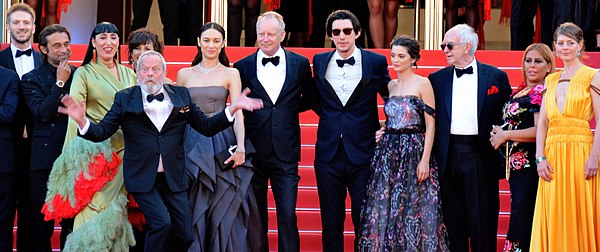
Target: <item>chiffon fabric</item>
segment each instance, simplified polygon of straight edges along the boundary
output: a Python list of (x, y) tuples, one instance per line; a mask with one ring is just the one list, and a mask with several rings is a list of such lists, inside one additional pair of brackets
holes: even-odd
[[(262, 226), (253, 191), (250, 184), (253, 174), (253, 168), (247, 156), (244, 164), (228, 170), (222, 170), (216, 163), (215, 154), (227, 150), (229, 146), (236, 144), (236, 138), (232, 127), (225, 130), (211, 137), (204, 136), (188, 126), (185, 133), (186, 173), (191, 184), (189, 199), (192, 207), (193, 233), (194, 241), (189, 250), (190, 252), (223, 251), (241, 252), (248, 251), (262, 251)], [(225, 107), (228, 95), (228, 90), (221, 86), (209, 86), (205, 87), (189, 87), (190, 95), (203, 112), (209, 116), (222, 111)]]
[(552, 181), (546, 182), (540, 178), (539, 183), (533, 223), (531, 246), (531, 251), (600, 251), (600, 183), (597, 175), (587, 181), (584, 176), (584, 168), (591, 151), (593, 138), (589, 123), (594, 114), (592, 105), (590, 83), (597, 70), (583, 65), (575, 74), (568, 85), (565, 104), (561, 111), (556, 102), (556, 90), (562, 70), (550, 75), (546, 78), (547, 89), (544, 100), (548, 121), (548, 128), (544, 152), (549, 164), (554, 170)]

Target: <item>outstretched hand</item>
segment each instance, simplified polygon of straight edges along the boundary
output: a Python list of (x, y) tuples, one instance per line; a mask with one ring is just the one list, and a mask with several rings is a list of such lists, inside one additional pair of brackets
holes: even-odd
[(261, 99), (251, 98), (247, 97), (250, 93), (251, 92), (249, 88), (245, 88), (237, 99), (231, 103), (231, 111), (229, 111), (233, 114), (238, 110), (243, 109), (241, 110), (251, 111), (258, 110), (262, 108), (263, 108), (263, 103)]
[(65, 95), (61, 100), (62, 104), (66, 107), (66, 111), (69, 116), (75, 120), (80, 127), (82, 127), (86, 124), (85, 117), (86, 106), (85, 102), (81, 101), (76, 101), (73, 97), (69, 95)]

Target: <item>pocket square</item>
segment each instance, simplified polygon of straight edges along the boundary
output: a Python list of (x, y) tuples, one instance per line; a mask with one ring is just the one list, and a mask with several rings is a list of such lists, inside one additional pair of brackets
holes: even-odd
[(492, 85), (487, 91), (487, 95), (492, 95), (498, 93), (499, 91), (497, 87)]
[(189, 106), (186, 106), (182, 107), (179, 111), (179, 113), (186, 113), (190, 111), (190, 110)]

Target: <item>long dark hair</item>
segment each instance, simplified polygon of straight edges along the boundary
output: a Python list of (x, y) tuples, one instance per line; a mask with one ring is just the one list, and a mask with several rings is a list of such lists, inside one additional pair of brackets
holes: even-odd
[[(90, 63), (94, 56), (94, 51), (95, 49), (92, 44), (91, 40), (95, 38), (96, 35), (104, 33), (114, 33), (118, 35), (120, 38), (118, 28), (113, 24), (109, 22), (101, 22), (95, 26), (91, 35), (85, 57), (81, 66), (85, 66), (86, 64)], [(117, 51), (114, 57), (114, 60), (119, 63), (121, 63), (120, 60), (119, 53), (120, 49), (120, 45), (117, 45)]]
[[(225, 32), (224, 28), (220, 25), (214, 22), (208, 22), (202, 26), (200, 30), (200, 34), (197, 35), (198, 39), (200, 37), (202, 33), (210, 29), (214, 29), (221, 33), (224, 41), (225, 39)], [(219, 62), (224, 65), (228, 67), (230, 66), (228, 58), (225, 51), (225, 47), (223, 47), (220, 52), (218, 56)], [(193, 60), (191, 66), (194, 66), (198, 64), (202, 61), (202, 54), (201, 47), (200, 47), (197, 42), (197, 54)]]

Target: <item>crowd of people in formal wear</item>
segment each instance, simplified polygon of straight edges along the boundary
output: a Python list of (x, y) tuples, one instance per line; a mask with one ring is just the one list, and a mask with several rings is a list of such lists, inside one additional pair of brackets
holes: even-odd
[[(583, 30), (573, 23), (563, 23), (553, 32), (553, 51), (543, 43), (530, 44), (525, 50), (522, 62), (523, 81), (512, 89), (506, 72), (477, 60), (475, 53), (479, 44), (477, 32), (468, 24), (456, 24), (445, 33), (441, 47), (449, 66), (423, 77), (414, 72), (421, 57), (419, 41), (402, 34), (391, 39), (391, 65), (399, 78), (391, 80), (386, 56), (360, 48), (356, 42), (363, 32), (360, 20), (349, 10), (333, 10), (325, 20), (324, 31), (336, 48), (314, 55), (312, 68), (307, 58), (280, 46), (287, 34), (283, 15), (270, 11), (256, 17), (257, 51), (230, 65), (226, 52), (227, 31), (214, 21), (202, 25), (195, 36), (197, 53), (189, 67), (179, 70), (174, 81), (167, 78), (163, 42), (150, 29), (140, 28), (128, 37), (129, 64), (120, 64), (120, 32), (113, 23), (103, 22), (95, 25), (81, 66), (70, 66), (70, 32), (58, 23), (44, 27), (39, 34), (39, 51), (32, 49), (36, 14), (27, 4), (13, 4), (7, 12), (7, 25), (11, 39), (10, 47), (0, 52), (0, 223), (0, 251), (13, 251), (13, 220), (18, 212), (17, 250), (22, 251), (50, 251), (55, 221), (61, 224), (61, 250), (72, 251), (269, 251), (267, 197), (269, 185), (275, 200), (279, 251), (301, 251), (296, 206), (298, 195), (300, 147), (299, 113), (312, 109), (319, 117), (314, 164), (322, 224), (323, 251), (496, 251), (499, 207), (499, 179), (508, 178), (511, 192), (511, 218), (504, 251), (600, 251), (600, 181), (597, 176), (600, 153), (600, 135), (591, 133), (590, 119), (600, 120), (600, 76), (597, 70), (585, 65), (585, 38)], [(344, 221), (348, 194), (355, 237), (353, 248), (344, 248)], [(385, 123), (378, 116), (377, 96), (384, 98)], [(556, 58), (565, 64), (556, 72)]]

